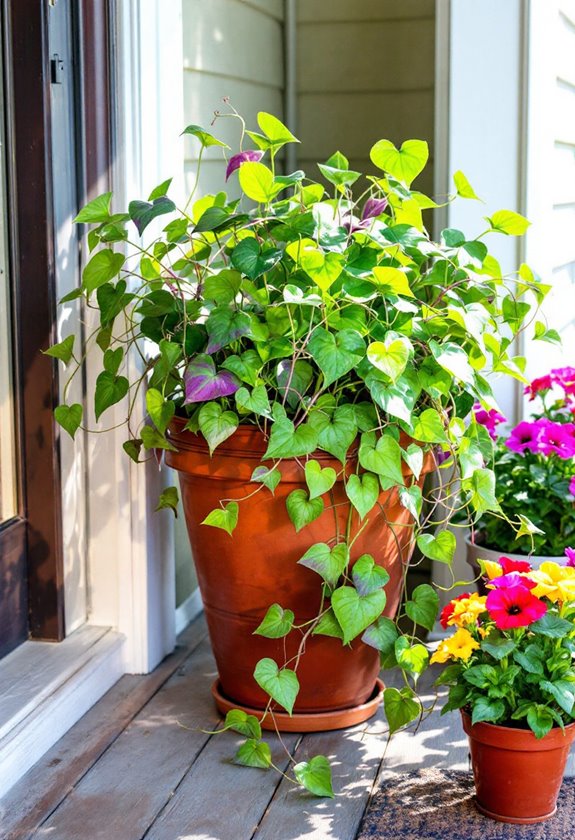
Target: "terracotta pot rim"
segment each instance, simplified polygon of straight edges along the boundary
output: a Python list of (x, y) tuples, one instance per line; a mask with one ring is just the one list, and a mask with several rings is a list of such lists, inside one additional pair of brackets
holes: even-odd
[(570, 736), (572, 741), (575, 737), (575, 721), (565, 725), (565, 735), (559, 726), (554, 726), (547, 735), (538, 740), (531, 729), (495, 724), (484, 721), (473, 724), (471, 720), (471, 716), (465, 709), (460, 709), (464, 729), (466, 733), (480, 741), (485, 737), (490, 741), (495, 738), (499, 742), (504, 731), (506, 737), (517, 743), (507, 746), (496, 744), (502, 749), (520, 750), (522, 749), (546, 751), (567, 744)]

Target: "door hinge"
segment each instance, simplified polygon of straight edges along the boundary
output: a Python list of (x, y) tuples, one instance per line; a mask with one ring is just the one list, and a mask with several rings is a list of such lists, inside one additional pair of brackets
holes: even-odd
[(50, 63), (51, 67), (51, 84), (62, 84), (64, 77), (64, 62), (60, 58), (58, 54), (54, 54), (51, 59)]

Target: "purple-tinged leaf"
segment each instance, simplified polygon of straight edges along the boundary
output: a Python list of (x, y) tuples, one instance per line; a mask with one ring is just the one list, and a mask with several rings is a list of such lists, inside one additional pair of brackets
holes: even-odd
[(190, 361), (184, 375), (184, 383), (185, 395), (184, 404), (207, 401), (230, 395), (236, 392), (240, 387), (241, 383), (233, 373), (223, 370), (216, 372), (215, 363), (209, 355), (199, 354)]
[(378, 199), (371, 197), (367, 199), (367, 200), (364, 206), (361, 217), (362, 221), (380, 216), (384, 211), (388, 204), (387, 198)]
[(240, 310), (235, 310), (225, 306), (220, 306), (212, 311), (205, 323), (209, 338), (209, 342), (205, 352), (212, 354), (241, 337), (251, 333), (251, 320), (248, 314)]
[(241, 165), (246, 162), (259, 162), (265, 153), (260, 150), (247, 150), (242, 152), (241, 152), (234, 155), (230, 158), (227, 166), (225, 180), (227, 181), (233, 172), (240, 168)]

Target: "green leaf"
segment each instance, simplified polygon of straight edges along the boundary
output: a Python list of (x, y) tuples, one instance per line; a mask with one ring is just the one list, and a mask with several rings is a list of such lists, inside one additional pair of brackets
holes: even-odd
[(549, 733), (553, 726), (554, 720), (553, 716), (548, 708), (543, 705), (537, 704), (532, 704), (527, 713), (527, 721), (529, 726), (539, 740)]
[(468, 353), (461, 347), (453, 342), (447, 342), (440, 344), (432, 339), (429, 342), (429, 347), (437, 363), (445, 370), (457, 379), (467, 384), (473, 384), (475, 380), (473, 370), (468, 359)]
[(269, 745), (265, 741), (250, 738), (245, 743), (241, 745), (236, 754), (234, 759), (236, 763), (246, 766), (263, 769), (267, 769), (271, 764), (271, 753)]
[(458, 195), (463, 198), (474, 199), (479, 200), (479, 199), (463, 172), (459, 170), (454, 173), (453, 178)]
[(575, 703), (575, 683), (560, 679), (552, 682), (547, 680), (542, 680), (539, 684), (540, 688), (552, 696), (563, 711), (572, 717)]
[(358, 429), (353, 408), (350, 404), (337, 407), (332, 417), (321, 411), (313, 411), (309, 417), (309, 424), (317, 433), (317, 446), (331, 454), (343, 463), (345, 463), (347, 451), (357, 436)]
[(201, 406), (198, 416), (198, 421), (200, 430), (204, 436), (208, 443), (210, 454), (212, 454), (216, 447), (232, 435), (237, 429), (239, 422), (237, 415), (231, 411), (224, 411), (218, 402), (212, 401)]
[(59, 359), (67, 366), (72, 358), (73, 352), (73, 347), (75, 339), (75, 335), (69, 335), (61, 342), (53, 345), (43, 352), (43, 354)]
[(108, 349), (104, 352), (103, 362), (104, 368), (106, 371), (114, 376), (118, 373), (119, 368), (123, 359), (124, 351), (122, 347), (118, 347), (116, 350)]
[(422, 412), (415, 422), (413, 437), (420, 441), (431, 443), (448, 443), (449, 440), (441, 418), (438, 412), (434, 408), (429, 408)]
[(346, 568), (349, 561), (349, 551), (345, 543), (337, 544), (332, 550), (326, 543), (317, 543), (310, 547), (306, 552), (298, 561), (298, 563), (318, 573), (331, 588), (336, 586), (341, 575)]
[(148, 197), (148, 201), (152, 202), (156, 199), (166, 195), (172, 182), (173, 178), (169, 178), (164, 181), (160, 184), (154, 188)]
[(388, 434), (382, 434), (376, 442), (375, 434), (370, 432), (362, 435), (359, 451), (359, 462), (363, 468), (378, 475), (383, 490), (387, 490), (393, 487), (404, 485), (404, 480), (402, 472), (401, 449), (395, 438)]
[(472, 685), (482, 689), (485, 689), (497, 683), (497, 670), (491, 665), (480, 665), (470, 667), (464, 670), (462, 675), (465, 680)]
[(281, 480), (281, 471), (276, 467), (269, 468), (262, 465), (255, 468), (251, 477), (251, 481), (264, 484), (274, 494), (277, 486)]
[(395, 642), (398, 637), (399, 632), (395, 623), (387, 617), (382, 616), (367, 628), (362, 637), (362, 641), (372, 647), (378, 650), (385, 655), (394, 650)]
[(405, 609), (408, 616), (411, 620), (431, 631), (433, 629), (439, 610), (439, 598), (433, 587), (427, 584), (421, 584), (415, 588), (410, 598), (405, 605)]
[(512, 639), (507, 639), (504, 637), (497, 637), (493, 638), (493, 633), (492, 635), (481, 641), (481, 649), (497, 660), (500, 661), (511, 654), (516, 649), (516, 642)]
[(201, 233), (210, 231), (214, 231), (220, 228), (229, 227), (231, 223), (230, 219), (231, 215), (230, 211), (225, 208), (217, 206), (210, 206), (202, 213), (197, 222), (194, 229), (196, 233)]
[(131, 219), (134, 223), (140, 236), (152, 221), (158, 217), (174, 211), (176, 207), (173, 201), (165, 196), (154, 199), (153, 203), (137, 200), (131, 201), (128, 207), (128, 211)]
[(167, 488), (160, 494), (158, 503), (155, 509), (157, 511), (168, 508), (172, 510), (177, 519), (178, 513), (178, 508), (179, 496), (177, 487), (171, 486)]
[(418, 536), (416, 541), (419, 549), (424, 556), (435, 561), (448, 564), (450, 565), (453, 561), (456, 548), (456, 538), (452, 532), (445, 530), (440, 532), (436, 536), (429, 534), (422, 534)]
[(421, 644), (415, 644), (411, 645), (409, 639), (404, 636), (400, 636), (396, 641), (394, 647), (395, 658), (398, 664), (401, 669), (417, 675), (421, 674), (427, 667), (429, 659), (429, 653), (425, 646)]
[(226, 305), (234, 301), (240, 289), (241, 283), (241, 274), (237, 271), (228, 269), (224, 269), (217, 274), (206, 278), (203, 284), (203, 297), (207, 299), (214, 299), (216, 303)]
[(177, 451), (176, 449), (165, 436), (156, 429), (151, 426), (146, 425), (141, 429), (140, 433), (142, 444), (146, 450), (155, 449), (159, 449), (173, 451)]
[(231, 536), (238, 522), (239, 506), (237, 502), (230, 501), (222, 508), (217, 508), (211, 511), (201, 524), (207, 525), (225, 530)]
[(372, 148), (370, 152), (370, 158), (374, 165), (401, 181), (409, 185), (425, 167), (429, 156), (428, 143), (421, 140), (408, 140), (404, 142), (399, 150), (395, 146), (390, 140), (380, 140)]
[(513, 654), (513, 658), (516, 663), (520, 665), (522, 669), (528, 673), (542, 675), (544, 674), (544, 668), (542, 658), (543, 651), (537, 649), (535, 645), (531, 645), (524, 651), (516, 650)]
[(421, 513), (422, 505), (422, 493), (420, 487), (416, 485), (413, 485), (409, 487), (399, 487), (399, 499), (402, 506), (408, 510), (416, 521), (418, 521)]
[(54, 413), (54, 417), (57, 423), (73, 438), (81, 424), (83, 415), (83, 407), (79, 404), (73, 404), (71, 405), (60, 405), (55, 408)]
[(235, 394), (235, 401), (239, 411), (247, 413), (250, 412), (267, 417), (271, 417), (271, 409), (265, 385), (261, 384), (254, 387), (251, 393), (246, 387), (241, 387)]
[(312, 632), (312, 635), (322, 635), (337, 638), (343, 641), (343, 632), (338, 622), (332, 609), (330, 609), (322, 615)]
[(470, 478), (467, 478), (462, 481), (462, 488), (470, 493), (470, 503), (472, 507), (479, 516), (488, 511), (500, 511), (500, 505), (496, 498), (495, 485), (495, 476), (492, 470), (488, 469), (476, 469)]
[(211, 134), (199, 126), (191, 124), (184, 129), (181, 135), (191, 135), (199, 139), (202, 145), (206, 147), (214, 146), (218, 146), (226, 148), (229, 148), (229, 146), (216, 138)]
[(264, 618), (258, 627), (254, 630), (254, 634), (260, 635), (269, 638), (280, 638), (285, 636), (291, 631), (294, 621), (294, 613), (290, 610), (284, 610), (279, 604), (275, 603), (269, 607)]
[(306, 481), (309, 491), (309, 499), (312, 500), (321, 496), (329, 491), (335, 483), (336, 479), (336, 473), (334, 469), (330, 467), (322, 468), (318, 462), (314, 460), (308, 460), (305, 465), (305, 475)]
[(389, 574), (386, 569), (376, 564), (374, 558), (368, 554), (364, 554), (357, 559), (352, 568), (352, 577), (355, 588), (360, 596), (364, 596), (383, 588), (389, 582)]
[(175, 405), (173, 401), (169, 400), (165, 400), (161, 392), (153, 388), (149, 388), (146, 394), (146, 404), (148, 412), (154, 424), (160, 433), (164, 434), (169, 424), (175, 413)]
[(386, 603), (386, 596), (384, 591), (380, 589), (362, 597), (353, 586), (341, 586), (332, 593), (331, 604), (337, 619), (343, 631), (345, 644), (351, 641), (361, 633), (381, 615)]
[(573, 624), (569, 621), (551, 613), (547, 612), (542, 618), (530, 625), (530, 630), (535, 633), (551, 638), (560, 639), (568, 636), (573, 630)]
[(244, 711), (239, 709), (232, 709), (227, 714), (224, 723), (225, 728), (239, 733), (249, 738), (260, 739), (262, 734), (260, 723), (256, 716), (248, 714)]
[(394, 267), (386, 266), (375, 266), (373, 269), (373, 274), (381, 291), (391, 292), (395, 294), (413, 298), (415, 297), (409, 285), (408, 278), (404, 272)]
[(130, 439), (124, 442), (122, 446), (127, 455), (136, 463), (140, 463), (139, 457), (143, 443), (142, 439)]
[(502, 718), (505, 712), (505, 704), (500, 700), (493, 700), (480, 696), (473, 699), (472, 718), (472, 723), (474, 724), (482, 721), (493, 722), (495, 723)]
[(73, 221), (75, 223), (84, 223), (88, 224), (99, 223), (106, 223), (110, 218), (110, 208), (112, 192), (107, 192), (97, 197), (83, 207)]
[(310, 792), (319, 797), (334, 797), (332, 785), (331, 768), (328, 759), (320, 754), (307, 761), (300, 762), (294, 766), (294, 774), (299, 783)]
[(324, 387), (328, 387), (358, 365), (365, 355), (365, 345), (361, 336), (357, 331), (350, 329), (344, 329), (334, 334), (318, 327), (314, 330), (308, 345), (308, 351), (324, 375)]
[(408, 339), (400, 337), (395, 338), (387, 336), (385, 342), (379, 341), (372, 342), (368, 347), (367, 352), (367, 357), (373, 366), (384, 373), (394, 382), (399, 378), (405, 369), (410, 358), (411, 347)]
[(273, 458), (283, 458), (300, 457), (311, 453), (316, 449), (318, 442), (318, 433), (307, 423), (303, 423), (294, 429), (294, 423), (285, 417), (273, 423), (267, 449), (262, 460)]
[(299, 489), (291, 492), (286, 499), (286, 506), (288, 514), (295, 527), (297, 532), (318, 518), (324, 512), (324, 501), (320, 498), (308, 499), (308, 495), (304, 489)]
[(129, 383), (128, 379), (122, 376), (116, 376), (106, 371), (104, 371), (97, 376), (94, 400), (95, 414), (97, 420), (106, 409), (119, 402), (125, 397), (129, 389)]
[(269, 113), (261, 111), (257, 116), (258, 125), (271, 144), (276, 149), (288, 143), (298, 143), (300, 142), (278, 118)]
[(419, 702), (415, 699), (415, 695), (407, 686), (400, 690), (393, 688), (386, 688), (384, 692), (384, 708), (391, 736), (398, 730), (418, 717), (420, 713), (421, 709)]
[(282, 258), (282, 253), (281, 249), (275, 248), (268, 248), (263, 251), (258, 241), (254, 238), (245, 238), (236, 245), (231, 254), (231, 261), (235, 268), (251, 280), (255, 280), (263, 274), (271, 270), (278, 262)]
[(296, 698), (299, 691), (299, 682), (295, 672), (286, 668), (279, 669), (275, 661), (269, 658), (262, 658), (257, 664), (254, 673), (254, 677), (261, 688), (291, 715)]
[(410, 444), (406, 450), (402, 450), (402, 456), (404, 460), (413, 474), (416, 480), (419, 479), (423, 466), (424, 453), (421, 447), (417, 446), (417, 444)]
[(273, 199), (276, 193), (273, 173), (268, 167), (259, 162), (248, 161), (242, 164), (239, 170), (239, 182), (242, 190), (248, 197), (257, 202), (262, 203), (267, 203)]
[(86, 265), (82, 273), (83, 287), (88, 294), (113, 279), (120, 271), (125, 261), (124, 255), (112, 251), (107, 248), (96, 253), (89, 261)]
[(361, 173), (359, 172), (347, 169), (341, 169), (325, 164), (318, 163), (317, 166), (325, 179), (339, 188), (343, 188), (346, 186), (350, 186), (361, 177)]
[(493, 231), (500, 232), (507, 235), (519, 236), (524, 235), (531, 223), (523, 216), (513, 211), (507, 210), (496, 211), (491, 217), (485, 217), (489, 223)]
[(255, 386), (258, 374), (262, 366), (261, 360), (255, 350), (247, 350), (240, 356), (234, 355), (226, 358), (222, 363), (221, 367), (232, 372), (241, 380), (251, 386)]
[(353, 474), (349, 478), (346, 485), (346, 493), (352, 504), (358, 512), (361, 520), (372, 510), (378, 499), (380, 491), (379, 482), (378, 478), (371, 473), (365, 473), (360, 476)]
[(205, 324), (209, 337), (209, 342), (205, 352), (209, 355), (230, 344), (245, 335), (251, 334), (251, 320), (248, 313), (227, 307), (218, 307), (211, 312), (207, 319)]

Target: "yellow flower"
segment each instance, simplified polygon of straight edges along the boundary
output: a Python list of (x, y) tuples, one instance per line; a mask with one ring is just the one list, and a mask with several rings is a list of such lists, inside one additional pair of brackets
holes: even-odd
[(476, 592), (467, 597), (454, 602), (453, 612), (447, 622), (448, 625), (454, 625), (460, 627), (476, 622), (479, 615), (485, 611), (486, 596), (479, 596)]
[(441, 642), (436, 651), (430, 659), (430, 663), (438, 662), (443, 664), (450, 658), (467, 661), (475, 650), (479, 649), (479, 644), (465, 628), (460, 628), (453, 636), (448, 639)]
[(484, 559), (480, 560), (480, 564), (484, 573), (489, 580), (499, 577), (503, 574), (503, 570), (500, 564), (496, 562)]
[(575, 600), (575, 568), (562, 566), (552, 561), (546, 561), (541, 564), (540, 568), (525, 575), (537, 584), (531, 591), (534, 596), (539, 598), (546, 597), (553, 602), (569, 600)]

